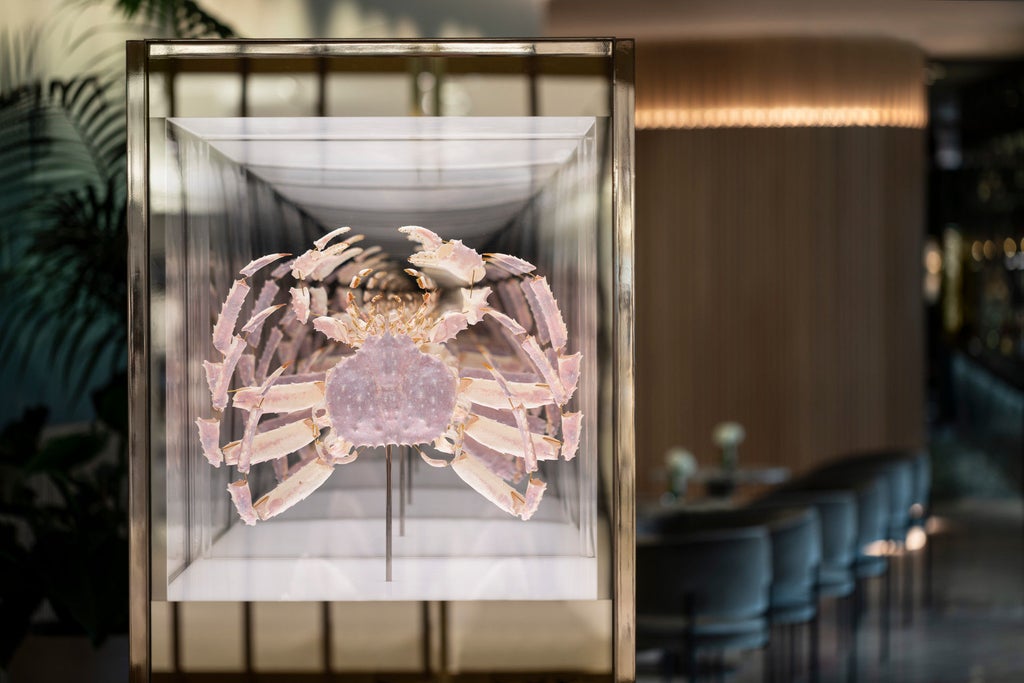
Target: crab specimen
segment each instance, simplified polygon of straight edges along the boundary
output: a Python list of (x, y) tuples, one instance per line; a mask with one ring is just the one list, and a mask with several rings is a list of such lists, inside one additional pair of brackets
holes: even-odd
[[(409, 225), (399, 230), (419, 246), (406, 269), (379, 249), (354, 246), (364, 238), (339, 228), (325, 235), (302, 255), (272, 254), (258, 258), (242, 268), (225, 299), (213, 329), (212, 342), (221, 359), (204, 363), (212, 404), (212, 417), (196, 419), (202, 452), (213, 466), (234, 465), (242, 477), (227, 487), (240, 518), (248, 525), (277, 516), (305, 498), (325, 482), (336, 466), (352, 462), (366, 449), (410, 445), (432, 467), (450, 467), (460, 478), (500, 509), (527, 521), (537, 509), (547, 485), (538, 478), (538, 460), (572, 459), (577, 453), (583, 414), (566, 410), (579, 380), (581, 355), (567, 353), (567, 327), (546, 279), (529, 262), (506, 254), (480, 254), (456, 240), (447, 241), (425, 228)], [(254, 503), (247, 478), (253, 465), (271, 462), (278, 484)], [(221, 447), (222, 422), (229, 405), (245, 414), (242, 438)], [(273, 264), (278, 264), (263, 280), (247, 321), (239, 327), (241, 312), (253, 287), (249, 281)], [(284, 295), (285, 277), (295, 281)]]

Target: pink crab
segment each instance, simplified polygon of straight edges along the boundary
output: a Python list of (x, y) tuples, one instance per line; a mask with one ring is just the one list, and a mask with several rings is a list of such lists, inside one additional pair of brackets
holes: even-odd
[[(581, 355), (567, 353), (568, 331), (546, 278), (533, 275), (534, 265), (507, 254), (480, 254), (456, 240), (448, 241), (420, 226), (399, 228), (420, 247), (405, 270), (378, 249), (354, 246), (364, 238), (355, 234), (335, 243), (350, 228), (339, 228), (315, 241), (313, 249), (278, 265), (263, 282), (247, 322), (236, 329), (255, 274), (290, 255), (271, 253), (244, 266), (226, 297), (213, 330), (213, 344), (222, 359), (204, 364), (212, 402), (212, 417), (196, 419), (202, 451), (213, 466), (234, 465), (242, 476), (227, 487), (240, 518), (248, 525), (276, 516), (306, 498), (330, 476), (336, 466), (354, 461), (365, 448), (413, 446), (431, 467), (448, 467), (494, 505), (527, 521), (537, 509), (547, 485), (537, 477), (539, 460), (572, 459), (577, 453), (583, 414), (565, 410), (578, 384)], [(279, 483), (253, 504), (247, 476), (254, 465), (271, 461)], [(242, 438), (220, 447), (221, 422), (229, 404), (246, 414)], [(286, 303), (274, 304), (289, 273), (295, 281)], [(508, 353), (492, 356), (494, 346), (505, 346)], [(433, 446), (436, 458), (422, 451), (423, 445)], [(502, 301), (503, 309), (492, 307), (492, 297)]]

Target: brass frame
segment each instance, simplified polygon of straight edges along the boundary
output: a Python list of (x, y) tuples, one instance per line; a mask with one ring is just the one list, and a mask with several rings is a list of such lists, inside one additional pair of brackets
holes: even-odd
[(129, 446), (130, 633), (130, 680), (134, 683), (150, 681), (151, 560), (149, 343), (149, 119), (148, 80), (151, 59), (165, 57), (212, 59), (238, 57), (271, 58), (339, 56), (441, 57), (445, 56), (526, 57), (608, 57), (611, 65), (612, 91), (612, 129), (613, 257), (615, 281), (612, 360), (614, 364), (613, 393), (614, 473), (612, 485), (616, 504), (613, 511), (613, 681), (623, 683), (635, 680), (635, 566), (634, 311), (633, 187), (634, 135), (634, 41), (609, 39), (540, 39), (536, 40), (289, 41), (259, 40), (207, 41), (127, 41), (128, 242), (130, 439)]

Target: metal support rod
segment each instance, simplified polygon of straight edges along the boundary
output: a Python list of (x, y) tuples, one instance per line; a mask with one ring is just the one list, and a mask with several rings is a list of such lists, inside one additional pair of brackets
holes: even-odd
[(408, 462), (407, 488), (406, 495), (408, 504), (412, 505), (413, 501), (413, 497), (412, 493), (413, 489), (413, 477), (414, 465), (418, 465), (418, 460), (413, 459), (414, 450), (411, 446), (406, 449), (406, 455)]
[(399, 534), (404, 537), (405, 533), (405, 510), (406, 500), (405, 493), (407, 478), (408, 465), (406, 455), (408, 447), (402, 446), (398, 456), (400, 473), (399, 476)]
[(385, 445), (386, 471), (386, 582), (392, 582), (392, 449), (391, 445)]

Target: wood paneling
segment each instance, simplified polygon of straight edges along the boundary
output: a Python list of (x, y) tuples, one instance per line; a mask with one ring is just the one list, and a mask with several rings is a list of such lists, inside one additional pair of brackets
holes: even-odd
[(921, 243), (923, 228), (923, 131), (882, 128), (736, 128), (732, 129), (638, 131), (636, 156), (637, 262), (637, 411), (638, 489), (655, 495), (663, 485), (657, 477), (668, 448), (681, 445), (695, 453), (703, 465), (716, 462), (710, 432), (720, 420), (737, 420), (745, 426), (748, 438), (740, 450), (742, 464), (785, 465), (798, 472), (843, 453), (866, 448), (919, 446), (924, 439)]

